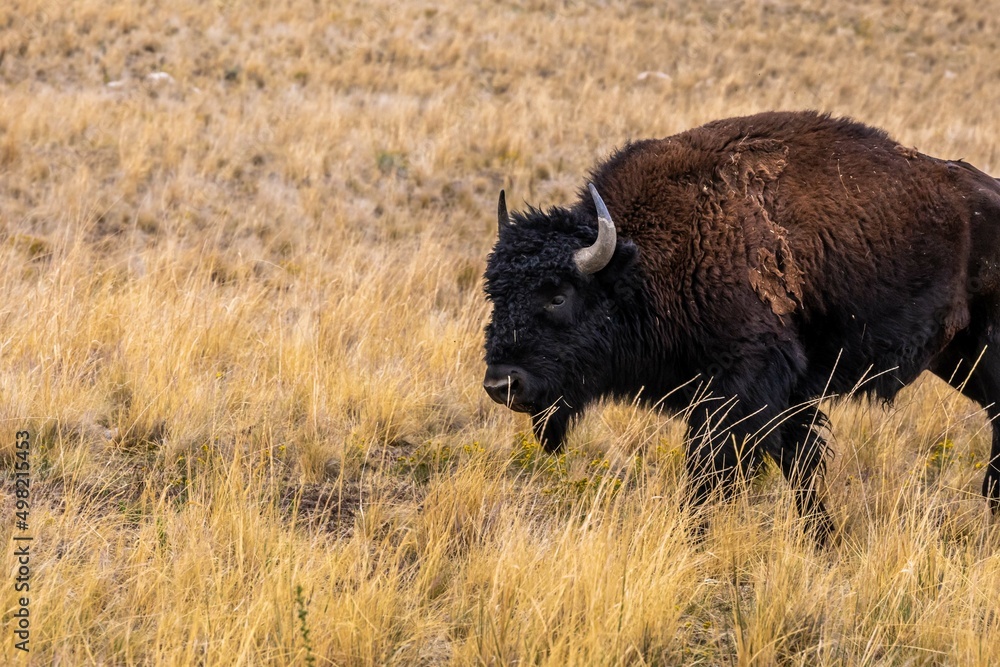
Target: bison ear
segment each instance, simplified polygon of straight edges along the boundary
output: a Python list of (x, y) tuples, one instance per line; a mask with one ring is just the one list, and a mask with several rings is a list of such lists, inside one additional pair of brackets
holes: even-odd
[(638, 262), (639, 250), (631, 240), (621, 240), (618, 245), (616, 252), (605, 269), (594, 275), (601, 284), (609, 285), (620, 298), (625, 292), (630, 293), (635, 289), (639, 288), (641, 281), (641, 277), (635, 269)]
[(505, 199), (505, 192), (502, 188), (499, 195), (498, 208), (498, 233), (502, 233), (505, 228), (511, 226), (510, 218), (507, 209)]

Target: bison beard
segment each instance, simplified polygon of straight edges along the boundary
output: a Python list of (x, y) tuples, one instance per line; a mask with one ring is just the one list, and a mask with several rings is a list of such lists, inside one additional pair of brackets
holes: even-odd
[(669, 138), (631, 143), (593, 170), (592, 183), (572, 207), (508, 214), (502, 191), (498, 209), (499, 238), (487, 262), (484, 287), (494, 309), (486, 331), (484, 388), (495, 401), (532, 415), (535, 434), (550, 453), (559, 449), (573, 418), (601, 397), (640, 398), (688, 414), (688, 466), (695, 503), (717, 491), (725, 497), (769, 455), (796, 490), (799, 507), (822, 540), (833, 526), (814, 488), (823, 466), (825, 415), (816, 408), (819, 398), (871, 395), (886, 401), (928, 368), (984, 407), (993, 423), (993, 442), (982, 490), (995, 514), (1000, 510), (1000, 235), (1000, 182), (965, 163), (935, 159), (898, 145), (883, 132), (852, 121), (808, 113), (772, 113), (719, 121)]

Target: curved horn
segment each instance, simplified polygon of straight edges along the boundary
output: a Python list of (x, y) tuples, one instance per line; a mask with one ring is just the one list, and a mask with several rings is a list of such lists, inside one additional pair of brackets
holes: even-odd
[(578, 269), (584, 274), (592, 274), (601, 270), (610, 262), (616, 247), (616, 229), (606, 206), (593, 184), (589, 183), (589, 187), (597, 212), (599, 230), (597, 239), (593, 245), (577, 250), (573, 256)]
[(505, 194), (504, 190), (501, 190), (499, 195), (498, 208), (498, 231), (502, 231), (507, 226), (511, 224), (505, 201)]

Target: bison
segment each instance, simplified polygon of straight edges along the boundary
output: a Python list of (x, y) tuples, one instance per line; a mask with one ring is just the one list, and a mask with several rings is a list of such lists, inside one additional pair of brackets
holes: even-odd
[(896, 143), (883, 131), (854, 121), (811, 112), (772, 112), (718, 121), (667, 138), (629, 143), (592, 171), (591, 182), (572, 206), (509, 214), (501, 190), (498, 211), (499, 237), (486, 263), (485, 292), (494, 309), (485, 330), (485, 390), (494, 401), (532, 416), (534, 433), (549, 453), (559, 450), (571, 421), (601, 397), (640, 398), (688, 415), (687, 461), (693, 502), (699, 503), (715, 491), (727, 497), (770, 456), (796, 490), (797, 505), (822, 537), (832, 525), (814, 486), (823, 469), (825, 416), (817, 406), (821, 397), (870, 396), (888, 402), (927, 368), (985, 408), (992, 421), (992, 447), (982, 489), (995, 515), (1000, 509), (1000, 205), (1000, 182), (965, 162), (933, 158)]

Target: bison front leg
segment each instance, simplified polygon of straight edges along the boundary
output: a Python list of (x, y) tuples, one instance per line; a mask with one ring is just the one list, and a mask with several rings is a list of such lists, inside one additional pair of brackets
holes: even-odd
[(560, 401), (557, 404), (540, 413), (532, 415), (532, 425), (535, 436), (546, 452), (551, 454), (559, 452), (562, 448), (566, 433), (574, 414), (567, 405), (560, 405), (564, 402)]
[(712, 395), (692, 407), (689, 419), (687, 466), (692, 504), (698, 506), (714, 495), (724, 499), (731, 498), (736, 490), (756, 473), (765, 453), (774, 458), (795, 490), (798, 507), (819, 542), (823, 544), (834, 527), (817, 493), (815, 482), (821, 469), (825, 442), (814, 427), (823, 425), (826, 419), (814, 409), (788, 415), (792, 386), (803, 368), (796, 347), (775, 346), (756, 357), (751, 354), (737, 356), (740, 361), (724, 374), (716, 374), (709, 386)]
[(823, 412), (815, 408), (808, 408), (788, 417), (782, 425), (782, 439), (771, 439), (767, 444), (780, 446), (775, 450), (769, 449), (768, 453), (778, 464), (793, 489), (799, 514), (807, 521), (807, 526), (820, 544), (825, 544), (834, 531), (834, 524), (820, 496), (817, 486), (824, 469), (824, 455), (828, 444), (819, 431), (826, 426), (828, 420)]
[(736, 396), (728, 399), (705, 399), (693, 408), (688, 421), (688, 444), (686, 464), (688, 474), (690, 502), (698, 507), (714, 495), (723, 500), (731, 499), (741, 484), (746, 482), (756, 471), (760, 462), (754, 442), (752, 430), (758, 425), (758, 420), (752, 418)]
[(766, 406), (749, 413), (735, 398), (727, 402), (718, 401), (714, 407), (697, 407), (689, 424), (690, 434), (687, 465), (691, 487), (691, 501), (697, 507), (714, 494), (723, 499), (730, 499), (736, 490), (756, 473), (765, 453), (777, 463), (794, 491), (797, 509), (806, 522), (806, 530), (823, 546), (833, 533), (835, 526), (820, 496), (817, 484), (821, 476), (826, 443), (819, 431), (826, 423), (826, 416), (814, 407), (790, 415)]

